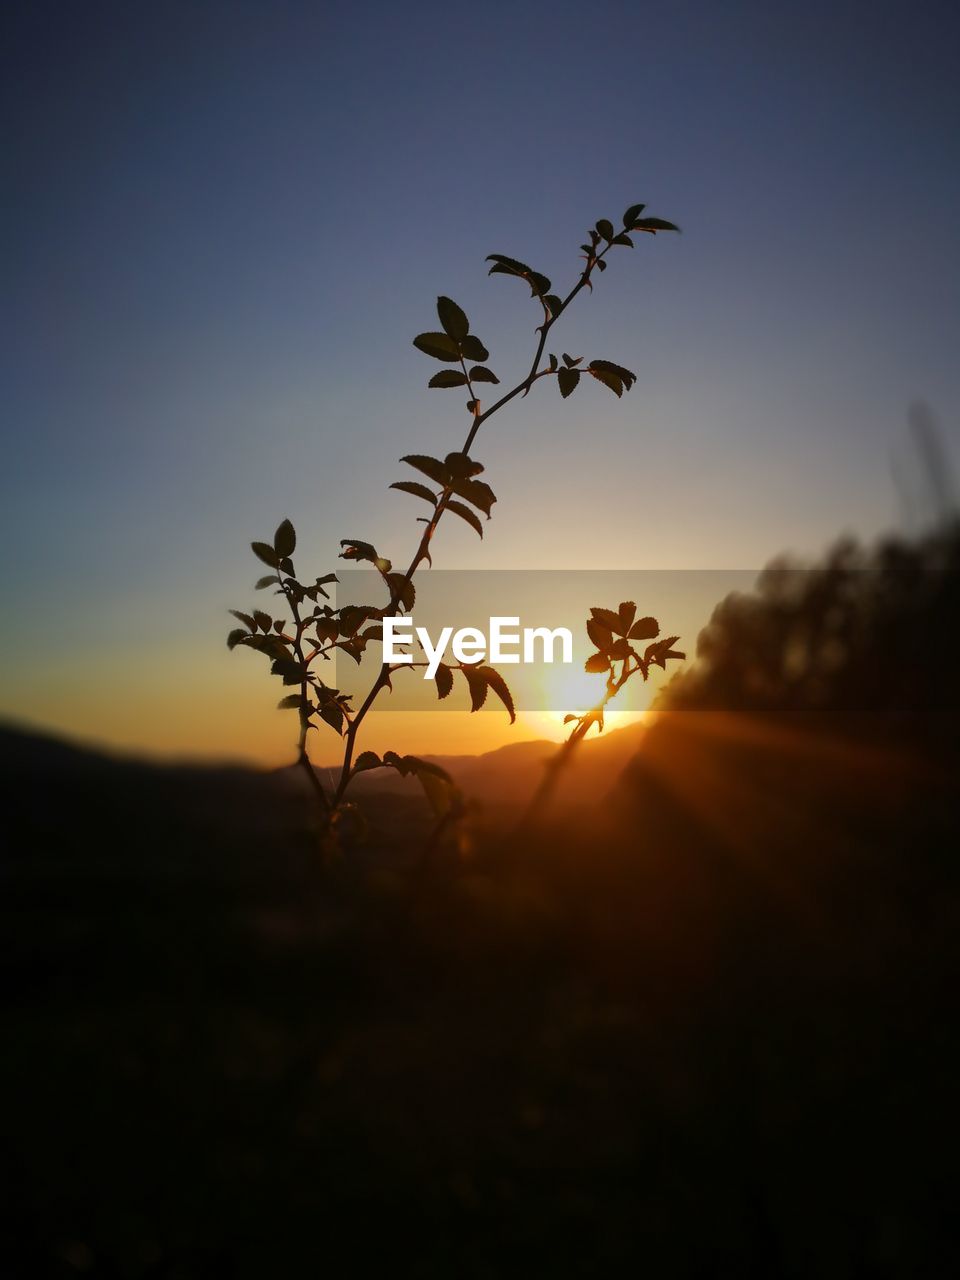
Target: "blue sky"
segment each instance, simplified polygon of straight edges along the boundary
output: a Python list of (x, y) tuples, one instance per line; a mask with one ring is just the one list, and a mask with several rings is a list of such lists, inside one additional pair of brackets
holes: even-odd
[(175, 695), (188, 668), (215, 707), (252, 689), (221, 647), (225, 606), (247, 603), (255, 570), (245, 546), (290, 515), (316, 573), (333, 568), (339, 537), (367, 537), (399, 561), (413, 545), (411, 501), (387, 490), (401, 454), (458, 448), (467, 419), (456, 393), (425, 390), (431, 364), (409, 342), (434, 324), (433, 299), (448, 292), (466, 308), (505, 383), (529, 361), (535, 313), (516, 282), (484, 276), (487, 252), (509, 253), (572, 285), (585, 228), (639, 200), (684, 229), (622, 251), (595, 291), (564, 319), (564, 348), (629, 365), (639, 382), (622, 403), (593, 385), (562, 405), (552, 385), (488, 424), (475, 448), (500, 499), (483, 545), (465, 525), (437, 540), (443, 567), (749, 568), (786, 549), (813, 553), (846, 529), (869, 536), (900, 519), (889, 459), (905, 437), (907, 404), (921, 395), (937, 410), (946, 444), (956, 450), (960, 401), (957, 217), (960, 182), (955, 5), (851, 4), (341, 5), (337, 4), (8, 5), (1, 93), (9, 132), (3, 242), (5, 441), (1, 484), (5, 599), (15, 620), (3, 639), (7, 712), (130, 745), (219, 750), (189, 720), (152, 738), (143, 683)]

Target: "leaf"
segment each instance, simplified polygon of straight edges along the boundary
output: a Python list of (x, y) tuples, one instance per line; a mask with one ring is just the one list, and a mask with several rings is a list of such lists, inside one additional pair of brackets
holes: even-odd
[(429, 332), (418, 335), (413, 341), (413, 345), (422, 352), (436, 359), (447, 362), (457, 362), (460, 358), (460, 352), (457, 343), (445, 333), (437, 332)]
[(301, 664), (289, 656), (285, 655), (275, 659), (271, 666), (271, 674), (282, 676), (284, 685), (300, 684), (305, 677), (305, 671)]
[(474, 335), (468, 334), (461, 344), (461, 349), (463, 356), (466, 360), (473, 361), (481, 363), (489, 359), (489, 352), (480, 340)]
[(451, 452), (444, 458), (444, 464), (453, 478), (458, 479), (470, 478), (482, 473), (484, 469), (483, 465), (462, 452)]
[(620, 619), (619, 614), (608, 609), (596, 607), (598, 608), (591, 608), (591, 615), (595, 619), (603, 626), (615, 633), (620, 635)]
[(487, 685), (492, 689), (504, 705), (509, 714), (511, 725), (516, 721), (516, 713), (512, 695), (506, 682), (499, 672), (488, 666), (484, 666), (477, 669), (486, 681)]
[(659, 632), (659, 623), (652, 617), (647, 616), (640, 619), (633, 623), (629, 631), (629, 639), (634, 640), (641, 640), (655, 638)]
[(303, 705), (303, 699), (301, 694), (295, 693), (286, 696), (279, 701), (277, 705), (277, 710), (300, 709)]
[(487, 695), (488, 683), (478, 666), (465, 665), (460, 667), (468, 685), (471, 698), (471, 711), (476, 712), (483, 706)]
[(658, 231), (674, 231), (679, 232), (679, 227), (672, 223), (658, 218), (644, 218), (631, 223), (627, 228), (628, 231), (645, 231), (654, 234)]
[(233, 650), (239, 644), (245, 641), (249, 633), (239, 628), (230, 631), (227, 638), (227, 645), (228, 649)]
[(399, 460), (404, 462), (425, 474), (437, 483), (445, 486), (449, 483), (450, 475), (447, 467), (437, 459), (423, 455), (406, 455)]
[(636, 379), (636, 375), (624, 367), (607, 360), (596, 359), (591, 361), (588, 367), (593, 372), (609, 372), (622, 381), (626, 389), (630, 390)]
[(255, 541), (250, 544), (254, 553), (262, 562), (275, 569), (280, 567), (280, 557), (272, 546), (263, 542)]
[(467, 317), (461, 308), (447, 296), (439, 296), (437, 300), (437, 312), (442, 327), (446, 334), (458, 344), (468, 335), (469, 323)]
[(565, 725), (571, 722), (576, 721), (580, 718), (574, 714), (568, 714), (564, 716), (563, 723)]
[(443, 370), (431, 377), (428, 383), (428, 388), (441, 388), (448, 389), (461, 387), (467, 384), (467, 378), (462, 372), (453, 370)]
[(618, 610), (618, 614), (620, 621), (620, 635), (627, 636), (634, 621), (636, 613), (636, 604), (631, 601), (620, 602)]
[(272, 624), (272, 620), (266, 612), (259, 610), (254, 610), (254, 618), (257, 625), (265, 633), (270, 631)]
[(355, 762), (351, 773), (355, 774), (385, 766), (378, 754), (372, 751), (365, 751), (360, 753)]
[(563, 304), (562, 299), (557, 295), (549, 294), (544, 297), (544, 301), (549, 309), (552, 318), (555, 319), (561, 312), (563, 308)]
[(630, 206), (623, 215), (623, 222), (625, 227), (630, 227), (635, 223), (646, 206), (642, 203), (638, 203)]
[(392, 483), (389, 487), (421, 498), (433, 505), (436, 503), (436, 495), (425, 486), (418, 482), (412, 481), (401, 481)]
[(538, 272), (531, 272), (527, 278), (531, 288), (531, 292), (533, 296), (543, 297), (548, 294), (551, 287), (551, 282), (549, 278)]
[(342, 734), (342, 730), (344, 719), (344, 714), (341, 708), (338, 704), (331, 702), (321, 708), (319, 714), (322, 719), (339, 734)]
[(615, 375), (605, 370), (596, 369), (591, 367), (587, 370), (593, 377), (602, 383), (615, 393), (619, 398), (623, 396), (624, 385), (620, 379)]
[(435, 818), (441, 818), (448, 814), (453, 806), (457, 791), (452, 782), (429, 771), (416, 771), (416, 775)]
[(470, 371), (470, 379), (475, 382), (481, 382), (499, 384), (499, 380), (493, 372), (488, 368), (482, 365), (476, 365)]
[(451, 487), (455, 493), (483, 512), (489, 519), (492, 505), (498, 500), (492, 490), (485, 482), (473, 479), (465, 479), (452, 482)]
[(598, 649), (606, 652), (611, 647), (613, 640), (612, 631), (595, 618), (587, 619), (586, 627), (589, 638)]
[(614, 245), (629, 247), (634, 247), (634, 243), (626, 233), (620, 233), (613, 238), (611, 242)]
[(249, 615), (240, 611), (231, 609), (229, 611), (232, 616), (245, 623), (251, 633), (257, 631), (257, 625), (253, 618)]
[(487, 256), (487, 261), (493, 261), (496, 265), (490, 269), (488, 274), (503, 273), (525, 276), (531, 272), (531, 268), (519, 261), (500, 254), (492, 254)]
[(340, 545), (345, 548), (341, 553), (341, 558), (372, 562), (380, 573), (387, 574), (391, 568), (391, 561), (379, 555), (375, 548), (370, 544), (360, 540), (347, 539), (341, 541)]
[(272, 585), (279, 584), (281, 579), (276, 575), (267, 575), (262, 577), (256, 582), (255, 587), (256, 590), (260, 590)]
[(347, 605), (339, 610), (338, 634), (342, 636), (353, 636), (368, 620), (381, 617), (380, 611), (371, 606)]
[(557, 376), (560, 390), (562, 398), (567, 398), (576, 388), (580, 379), (580, 374), (578, 370), (569, 368), (564, 368), (559, 370)]
[(451, 692), (453, 685), (453, 676), (452, 669), (445, 664), (440, 663), (437, 668), (434, 678), (437, 687), (438, 697), (441, 700), (445, 699)]
[(589, 673), (599, 673), (608, 671), (610, 666), (610, 662), (607, 656), (602, 653), (595, 653), (588, 658), (585, 663), (584, 670)]
[(612, 223), (606, 219), (599, 219), (596, 224), (597, 233), (604, 239), (608, 241), (612, 240), (614, 233), (614, 229)]
[(292, 556), (296, 546), (296, 534), (292, 522), (288, 519), (284, 519), (277, 528), (274, 537), (274, 548), (280, 558)]
[(562, 353), (564, 364), (569, 368), (573, 368), (582, 362), (583, 357), (574, 358), (565, 352)]
[(407, 579), (404, 573), (388, 573), (386, 578), (392, 597), (408, 612), (414, 607), (416, 593), (413, 582)]
[(469, 524), (478, 534), (482, 539), (483, 535), (483, 527), (478, 517), (465, 505), (450, 499), (447, 503), (447, 510), (451, 511), (459, 516)]
[(321, 647), (337, 639), (339, 632), (339, 628), (336, 621), (332, 619), (318, 619), (315, 623), (316, 638), (318, 646)]

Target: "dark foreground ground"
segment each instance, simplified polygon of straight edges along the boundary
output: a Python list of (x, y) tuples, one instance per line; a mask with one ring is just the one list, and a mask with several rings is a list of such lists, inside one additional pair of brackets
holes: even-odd
[(9, 847), (2, 864), (4, 1049), (0, 1063), (4, 1167), (0, 1259), (2, 1277), (286, 1277), (367, 1274), (449, 1277), (648, 1275), (652, 1277), (948, 1277), (955, 1271), (960, 887), (950, 769), (866, 742), (826, 750), (820, 738), (757, 739), (723, 728), (663, 730), (605, 805), (534, 839), (483, 841), (470, 861), (410, 862), (414, 801), (384, 799), (371, 847), (335, 865), (322, 863), (301, 797), (278, 779), (226, 772), (162, 771), (91, 758), (6, 736), (3, 746)]

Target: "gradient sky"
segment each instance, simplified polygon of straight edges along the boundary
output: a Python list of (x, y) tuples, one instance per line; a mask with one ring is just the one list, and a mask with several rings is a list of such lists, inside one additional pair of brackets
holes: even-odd
[[(682, 237), (644, 237), (563, 321), (563, 348), (628, 364), (639, 381), (622, 403), (592, 385), (561, 406), (553, 385), (490, 421), (475, 448), (500, 499), (483, 545), (466, 526), (440, 529), (435, 560), (443, 567), (753, 568), (783, 549), (814, 553), (844, 530), (869, 536), (901, 520), (889, 460), (905, 437), (907, 404), (920, 395), (936, 409), (947, 446), (956, 449), (960, 408), (957, 219), (960, 189), (959, 9), (948, 3), (389, 4), (206, 3), (9, 5), (5, 6), (1, 90), (6, 126), (3, 254), (5, 435), (0, 491), (4, 599), (2, 712), (89, 739), (156, 752), (278, 761), (288, 755), (293, 721), (271, 711), (279, 690), (250, 653), (226, 653), (227, 606), (249, 607), (257, 568), (246, 547), (289, 515), (300, 530), (302, 570), (333, 570), (339, 537), (366, 537), (399, 562), (414, 546), (413, 500), (387, 490), (401, 454), (458, 448), (467, 419), (457, 394), (424, 389), (436, 366), (409, 345), (415, 333), (435, 326), (434, 296), (448, 292), (466, 308), (503, 381), (519, 376), (530, 356), (535, 311), (517, 282), (484, 276), (489, 251), (521, 257), (569, 288), (585, 228), (638, 200), (684, 227)], [(410, 725), (407, 742), (387, 742), (378, 726), (368, 744), (412, 750), (482, 749), (506, 735), (450, 713)]]

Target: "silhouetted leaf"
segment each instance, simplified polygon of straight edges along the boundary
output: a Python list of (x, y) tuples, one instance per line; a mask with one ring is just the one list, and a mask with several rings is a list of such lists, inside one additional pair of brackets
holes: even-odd
[(460, 451), (448, 453), (443, 461), (452, 478), (459, 479), (471, 478), (482, 473), (484, 469), (483, 465)]
[(615, 375), (607, 371), (591, 367), (587, 370), (592, 376), (606, 386), (616, 394), (618, 398), (622, 397), (624, 386), (621, 380)]
[(380, 556), (374, 547), (370, 544), (360, 540), (346, 539), (339, 544), (345, 549), (341, 552), (341, 558), (371, 562), (383, 574), (388, 574), (392, 566), (390, 560)]
[(624, 636), (628, 634), (636, 616), (636, 604), (631, 601), (625, 601), (620, 603), (618, 610), (618, 614), (620, 621), (620, 634)]
[(483, 528), (481, 522), (474, 512), (464, 505), (454, 500), (449, 500), (446, 508), (459, 516), (474, 528), (481, 538), (483, 537)]
[(335, 703), (329, 703), (320, 709), (320, 715), (323, 720), (338, 733), (342, 733), (344, 718), (344, 714), (340, 706)]
[(628, 228), (635, 223), (646, 206), (642, 202), (629, 207), (624, 214), (623, 219), (624, 226)]
[(493, 668), (488, 666), (478, 667), (478, 671), (483, 677), (489, 686), (503, 703), (509, 714), (511, 725), (517, 719), (512, 695), (503, 677)]
[(597, 607), (591, 609), (591, 614), (600, 624), (616, 634), (620, 634), (620, 619), (619, 614), (608, 609)]
[(468, 334), (461, 344), (461, 348), (463, 356), (467, 361), (483, 362), (489, 359), (489, 352), (480, 340), (474, 335)]
[(658, 218), (644, 218), (632, 222), (627, 228), (628, 231), (646, 231), (654, 234), (658, 231), (679, 231), (679, 227), (672, 223)]
[(567, 368), (573, 368), (579, 365), (582, 361), (583, 357), (574, 358), (565, 352), (562, 355), (564, 363)]
[(407, 579), (405, 574), (399, 573), (391, 573), (385, 576), (392, 596), (408, 613), (414, 607), (416, 593), (413, 582)]
[(413, 481), (402, 481), (392, 483), (389, 487), (421, 498), (432, 505), (436, 503), (436, 495), (421, 483)]
[(478, 508), (489, 518), (492, 506), (496, 501), (496, 497), (491, 489), (485, 482), (473, 479), (454, 480), (450, 486), (456, 494)]
[(407, 455), (399, 459), (426, 475), (437, 483), (445, 486), (449, 483), (450, 475), (446, 466), (437, 459), (422, 455)]
[(339, 633), (339, 627), (336, 621), (332, 619), (324, 619), (322, 618), (315, 621), (314, 625), (316, 632), (316, 638), (319, 646), (321, 647), (335, 640)]
[(629, 639), (634, 640), (641, 640), (653, 638), (657, 636), (659, 632), (659, 623), (652, 617), (647, 616), (640, 619), (633, 623), (629, 631)]
[(259, 559), (272, 568), (279, 568), (281, 558), (272, 546), (263, 542), (255, 541), (251, 543), (252, 551)]
[(285, 653), (273, 661), (271, 668), (272, 674), (281, 676), (284, 684), (289, 685), (301, 683), (305, 676), (304, 668), (295, 660)]
[(538, 272), (531, 272), (527, 279), (530, 284), (532, 295), (543, 297), (548, 293), (551, 287), (551, 282), (549, 278)]
[(272, 574), (261, 577), (255, 584), (255, 589), (260, 590), (272, 585), (279, 585), (281, 579), (276, 575)]
[(596, 264), (599, 271), (604, 272), (607, 268), (607, 264), (603, 259), (598, 259)]
[(611, 628), (605, 626), (594, 617), (587, 620), (586, 627), (589, 638), (598, 649), (605, 651), (611, 647), (613, 639)]
[(272, 625), (272, 619), (266, 612), (259, 610), (254, 610), (254, 618), (258, 627), (265, 632), (269, 632)]
[(465, 665), (460, 668), (467, 682), (471, 698), (471, 711), (475, 712), (483, 706), (487, 695), (488, 683), (480, 667), (473, 665)]
[(470, 371), (470, 377), (472, 381), (498, 384), (499, 380), (493, 372), (488, 368), (481, 365), (476, 365)]
[(257, 626), (253, 618), (249, 615), (240, 611), (231, 609), (229, 612), (233, 616), (244, 623), (252, 633), (257, 630)]
[(451, 668), (445, 664), (442, 663), (438, 665), (434, 678), (437, 687), (438, 697), (441, 700), (445, 699), (451, 692), (453, 685), (453, 674)]
[(609, 241), (614, 237), (614, 229), (612, 223), (606, 219), (599, 219), (596, 224), (596, 231), (602, 238)]
[(524, 276), (531, 272), (531, 268), (523, 263), (504, 255), (492, 254), (487, 256), (486, 260), (496, 263), (487, 274), (503, 273)]
[(428, 383), (428, 388), (454, 388), (461, 387), (467, 384), (467, 378), (462, 372), (454, 370), (443, 370), (431, 377)]
[(303, 704), (303, 699), (300, 693), (287, 695), (278, 702), (277, 710), (300, 709)]
[(422, 352), (436, 359), (447, 362), (457, 362), (460, 358), (460, 352), (457, 343), (445, 333), (439, 332), (429, 332), (418, 335), (413, 341), (413, 345)]
[(588, 367), (595, 374), (602, 372), (607, 372), (612, 374), (622, 382), (628, 391), (636, 380), (636, 375), (624, 367), (607, 360), (596, 359), (591, 361)]
[(339, 614), (338, 634), (342, 636), (352, 636), (369, 620), (382, 617), (381, 611), (371, 606), (347, 605), (340, 609)]
[(559, 370), (557, 375), (560, 391), (563, 398), (567, 398), (576, 388), (580, 379), (580, 374), (578, 370), (569, 368), (564, 368)]
[(612, 244), (627, 247), (634, 247), (634, 243), (626, 233), (620, 233), (612, 239)]
[(290, 519), (284, 519), (277, 528), (274, 538), (274, 548), (279, 557), (288, 557), (292, 555), (296, 546), (296, 536), (294, 527)]
[(586, 660), (584, 668), (587, 673), (599, 673), (609, 671), (610, 661), (604, 653), (597, 653), (592, 655)]
[(364, 751), (359, 754), (354, 764), (352, 773), (356, 774), (378, 768), (383, 767), (383, 763), (378, 755), (372, 751)]
[(578, 716), (574, 714), (566, 714), (563, 719), (563, 723), (564, 725), (571, 722), (579, 720)]
[(230, 631), (227, 638), (227, 647), (231, 650), (246, 640), (249, 633), (239, 628)]
[(560, 313), (563, 307), (562, 299), (558, 295), (548, 294), (544, 300), (551, 314), (551, 317), (555, 319)]
[(441, 325), (446, 334), (456, 342), (460, 344), (469, 332), (469, 323), (466, 315), (458, 305), (445, 295), (437, 298), (437, 310)]

